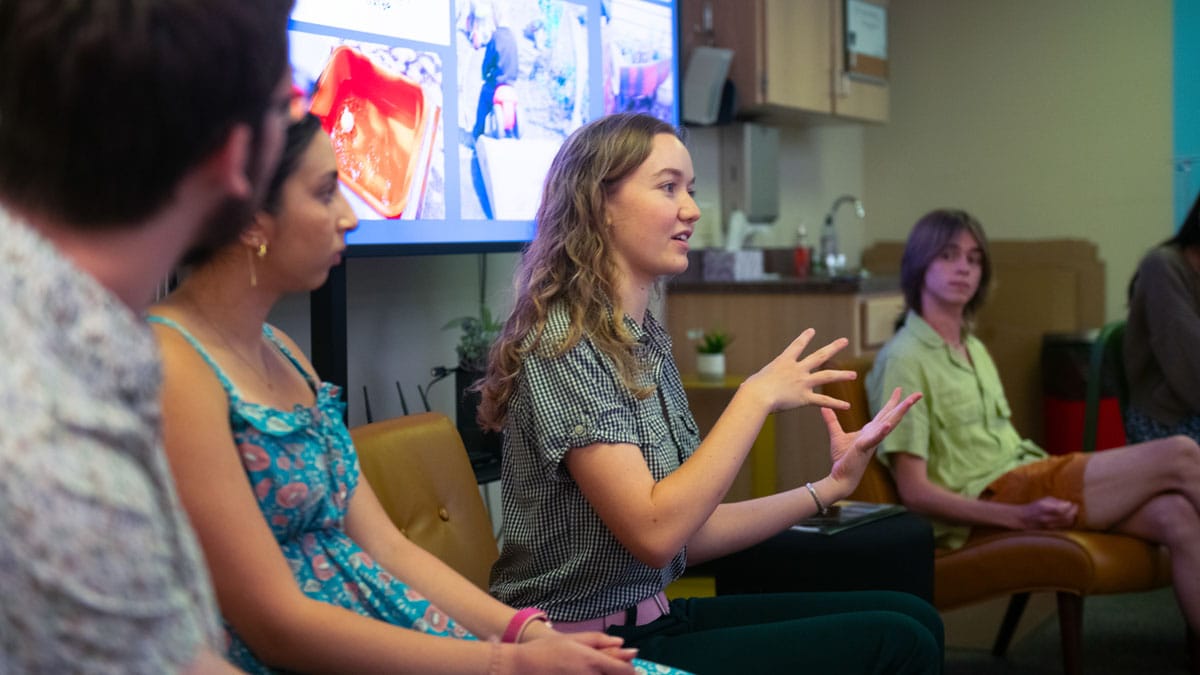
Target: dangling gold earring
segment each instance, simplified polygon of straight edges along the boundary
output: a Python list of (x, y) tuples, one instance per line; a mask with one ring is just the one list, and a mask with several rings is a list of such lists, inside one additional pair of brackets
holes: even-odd
[(256, 253), (257, 257), (261, 259), (265, 257), (267, 253), (267, 244), (264, 242), (259, 244)]
[(257, 286), (257, 279), (255, 265), (254, 251), (247, 247), (247, 255), (249, 264), (250, 276), (250, 287), (253, 288)]

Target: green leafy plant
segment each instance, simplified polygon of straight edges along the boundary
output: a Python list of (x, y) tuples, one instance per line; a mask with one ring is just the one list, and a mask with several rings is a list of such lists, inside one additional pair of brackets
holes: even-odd
[(696, 349), (698, 353), (705, 354), (722, 354), (734, 338), (732, 335), (720, 329), (700, 332), (698, 336), (694, 337), (696, 341)]
[(454, 319), (443, 326), (443, 330), (458, 329), (462, 331), (456, 349), (459, 361), (458, 368), (474, 371), (481, 371), (485, 369), (489, 350), (499, 334), (502, 324), (494, 318), (486, 306), (482, 306), (479, 316), (467, 316)]

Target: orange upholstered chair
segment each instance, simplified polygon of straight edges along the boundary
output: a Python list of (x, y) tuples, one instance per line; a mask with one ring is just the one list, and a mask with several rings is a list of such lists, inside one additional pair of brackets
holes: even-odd
[(491, 524), (463, 443), (453, 423), (441, 413), (422, 413), (362, 425), (351, 430), (363, 473), (391, 519), (408, 538), (435, 555), (483, 589), (487, 590), (490, 567), (499, 555)]
[[(1170, 569), (1166, 549), (1126, 535), (1066, 530), (1033, 530), (1005, 532), (977, 539), (957, 550), (937, 549), (934, 563), (934, 606), (943, 611), (1003, 596), (1012, 596), (993, 648), (993, 654), (1003, 657), (1031, 592), (1047, 591), (1056, 593), (1065, 673), (1072, 675), (1083, 672), (1081, 656), (1083, 598), (1087, 595), (1144, 591), (1170, 584)], [(851, 409), (837, 413), (846, 430), (859, 430), (870, 418), (864, 379), (872, 364), (871, 357), (862, 357), (834, 366), (859, 372), (858, 380), (825, 385), (823, 393), (850, 402)], [(888, 471), (879, 461), (873, 461), (852, 498), (865, 501), (899, 503), (899, 495)]]

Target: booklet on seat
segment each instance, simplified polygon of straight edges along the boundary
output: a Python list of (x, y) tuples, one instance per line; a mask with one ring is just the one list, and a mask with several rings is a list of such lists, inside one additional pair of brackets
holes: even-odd
[(830, 535), (860, 525), (905, 512), (905, 507), (898, 504), (878, 503), (848, 500), (843, 500), (832, 505), (824, 515), (817, 514), (801, 520), (791, 527), (792, 530), (825, 534)]

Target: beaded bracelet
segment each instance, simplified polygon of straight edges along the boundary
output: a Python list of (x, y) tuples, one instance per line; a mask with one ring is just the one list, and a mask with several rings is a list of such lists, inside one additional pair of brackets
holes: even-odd
[(487, 675), (501, 675), (501, 666), (502, 654), (500, 644), (494, 637), (489, 640), (491, 647)]
[(535, 607), (528, 607), (518, 610), (510, 620), (502, 636), (502, 642), (507, 643), (515, 643), (519, 642), (525, 630), (532, 621), (539, 620), (549, 623), (546, 613)]
[(822, 515), (826, 515), (828, 511), (827, 507), (822, 503), (812, 483), (806, 483), (806, 487), (815, 503), (819, 514)]

